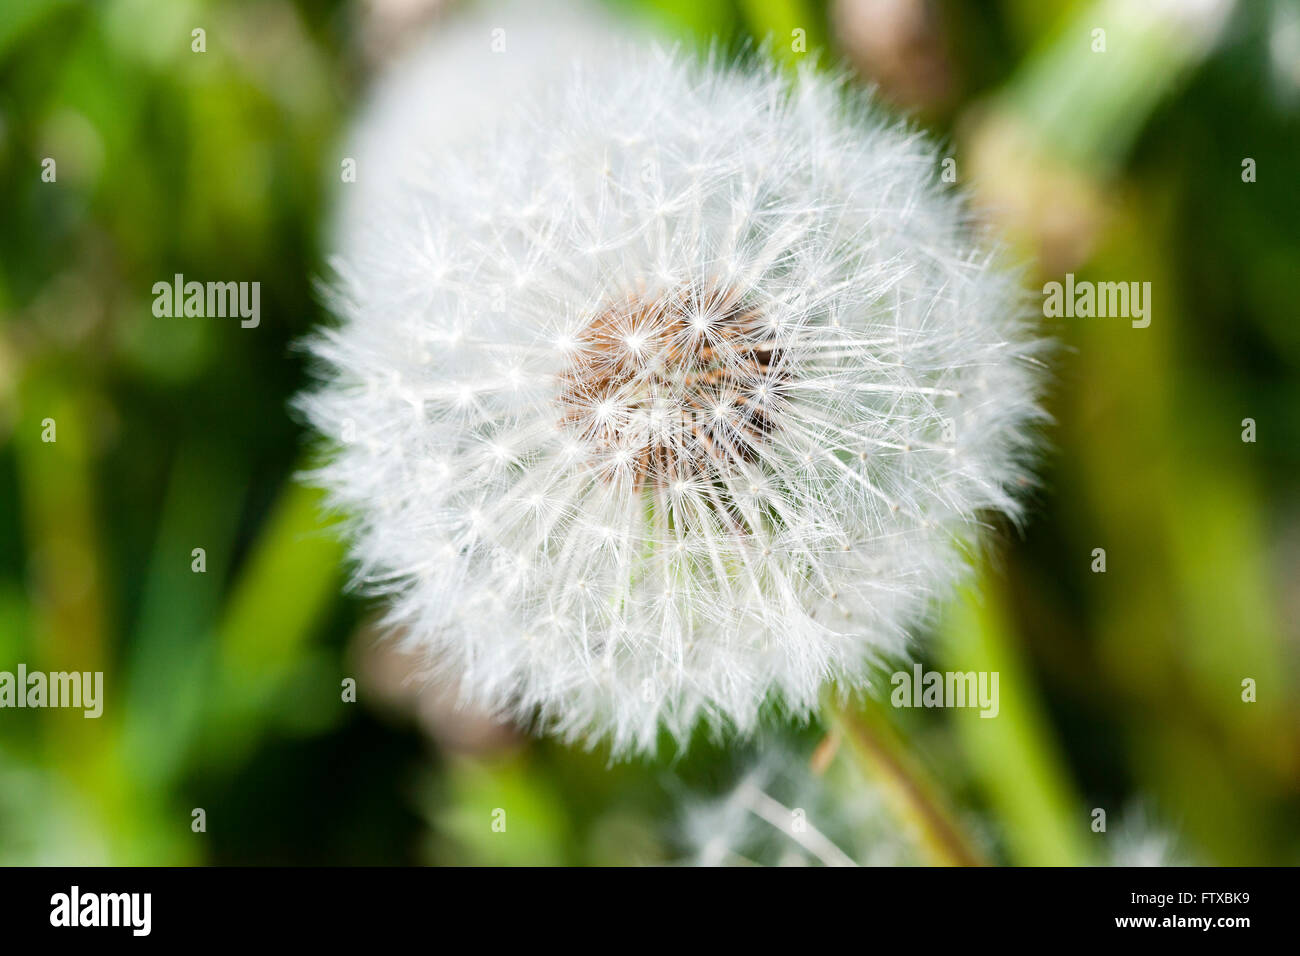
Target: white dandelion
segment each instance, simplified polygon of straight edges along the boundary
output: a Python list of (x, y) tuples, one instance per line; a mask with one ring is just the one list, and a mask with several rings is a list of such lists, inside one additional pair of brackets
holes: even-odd
[(900, 866), (921, 863), (906, 834), (891, 817), (877, 789), (841, 761), (834, 762), (825, 774), (811, 772), (807, 757), (781, 740), (764, 737), (742, 776), (718, 797), (706, 800), (688, 796), (680, 803), (673, 840), (687, 852), (682, 862), (700, 866)]
[[(697, 724), (747, 733), (767, 701), (804, 716), (828, 679), (862, 687), (880, 656), (905, 652), (909, 631), (961, 575), (990, 513), (1017, 516), (1038, 411), (1035, 345), (1017, 282), (969, 225), (960, 199), (937, 183), (940, 158), (924, 137), (887, 118), (838, 80), (806, 70), (793, 79), (760, 62), (741, 66), (626, 48), (587, 57), (451, 148), (430, 147), (386, 204), (345, 223), (352, 232), (331, 301), (341, 321), (310, 343), (323, 375), (300, 405), (335, 449), (316, 477), (349, 516), (358, 584), (389, 599), (388, 622), (471, 702), (622, 753), (653, 749), (661, 730), (682, 741)], [(413, 113), (429, 93), (408, 90)]]
[(501, 0), (439, 15), (430, 35), (392, 65), (369, 93), (345, 142), (344, 156), (355, 164), (355, 179), (339, 190), (329, 241), (335, 254), (347, 258), (364, 252), (367, 231), (357, 227), (381, 209), (404, 206), (404, 194), (414, 173), (429, 170), (436, 150), (458, 149), (482, 136), (483, 126), (537, 87), (562, 80), (571, 61), (618, 44), (626, 25), (610, 16), (603, 6), (586, 0)]
[(1126, 807), (1112, 834), (1106, 834), (1105, 865), (1120, 867), (1170, 867), (1195, 865), (1194, 859), (1186, 852), (1178, 832), (1162, 822), (1149, 801), (1137, 800)]

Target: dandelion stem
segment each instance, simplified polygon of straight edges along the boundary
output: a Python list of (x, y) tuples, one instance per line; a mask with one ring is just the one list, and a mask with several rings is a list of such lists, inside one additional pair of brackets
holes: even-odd
[(835, 726), (841, 732), (860, 768), (868, 778), (878, 785), (895, 816), (910, 827), (932, 864), (948, 866), (978, 866), (986, 863), (975, 850), (943, 799), (937, 784), (907, 749), (903, 740), (879, 711), (879, 705), (873, 700), (868, 699), (859, 707), (830, 700), (826, 708)]

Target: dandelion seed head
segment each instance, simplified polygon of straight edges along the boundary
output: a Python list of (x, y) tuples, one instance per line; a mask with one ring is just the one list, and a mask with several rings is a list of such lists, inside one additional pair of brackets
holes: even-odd
[[(351, 523), (357, 580), (389, 601), (389, 620), (474, 702), (623, 753), (653, 748), (661, 730), (682, 741), (699, 722), (747, 733), (767, 700), (804, 715), (828, 677), (861, 686), (881, 656), (905, 651), (910, 632), (962, 574), (990, 511), (1018, 517), (1039, 412), (1036, 355), (1016, 277), (998, 266), (956, 197), (938, 186), (935, 149), (835, 80), (806, 70), (794, 81), (774, 67), (627, 49), (585, 58), (568, 76), (554, 77), (453, 149), (432, 146), (374, 208), (346, 210), (344, 248), (330, 302), (340, 321), (310, 343), (323, 374), (300, 407), (335, 447), (316, 475)], [(408, 89), (409, 110), (424, 109), (426, 90)], [(346, 420), (370, 441), (341, 442)]]

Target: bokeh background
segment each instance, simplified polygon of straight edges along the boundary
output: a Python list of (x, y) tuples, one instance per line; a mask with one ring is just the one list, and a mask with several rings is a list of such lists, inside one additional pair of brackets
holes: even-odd
[[(411, 667), (374, 631), (375, 605), (345, 594), (346, 565), (314, 493), (294, 481), (310, 442), (287, 408), (306, 371), (292, 344), (325, 317), (313, 284), (323, 273), (344, 133), (370, 78), (464, 3), (429, 0), (99, 0), (0, 4), (0, 669), (104, 671), (103, 718), (62, 710), (0, 710), (0, 864), (940, 862), (888, 769), (906, 774), (966, 832), (979, 859), (1007, 863), (1177, 862), (1231, 864), (1300, 863), (1300, 189), (1300, 4), (1292, 0), (1126, 2), (1011, 0), (607, 0), (603, 5), (688, 45), (772, 35), (775, 55), (793, 61), (822, 48), (937, 136), (983, 215), (1006, 232), (1033, 285), (1064, 277), (1153, 283), (1151, 327), (1137, 330), (1121, 319), (1043, 319), (1057, 341), (1051, 447), (1029, 522), (1000, 532), (995, 556), (922, 643), (926, 668), (1000, 672), (1001, 715), (862, 706), (848, 723), (771, 727), (750, 743), (700, 740), (686, 753), (611, 765), (607, 754), (559, 746), (455, 708), (445, 693), (404, 680)], [(154, 317), (151, 286), (174, 276), (261, 281), (261, 324)], [(796, 809), (840, 851), (781, 832)], [(44, 419), (57, 421), (57, 442), (42, 442)], [(206, 53), (192, 51), (193, 29), (206, 30)], [(193, 548), (205, 549), (206, 571), (192, 571)], [(344, 679), (357, 681), (357, 702), (343, 701)], [(57, 180), (42, 180), (44, 158), (56, 159)]]

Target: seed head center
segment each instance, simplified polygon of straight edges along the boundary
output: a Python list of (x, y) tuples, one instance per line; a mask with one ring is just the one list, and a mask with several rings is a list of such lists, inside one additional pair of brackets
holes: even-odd
[(600, 309), (576, 336), (573, 357), (561, 374), (558, 400), (563, 421), (602, 459), (626, 463), (637, 486), (671, 489), (684, 481), (717, 479), (756, 460), (777, 424), (781, 382), (785, 379), (783, 353), (762, 321), (762, 313), (733, 289), (691, 285), (655, 294), (638, 293)]

